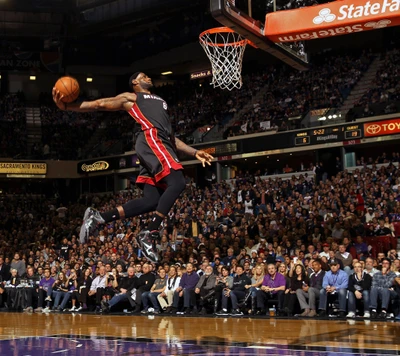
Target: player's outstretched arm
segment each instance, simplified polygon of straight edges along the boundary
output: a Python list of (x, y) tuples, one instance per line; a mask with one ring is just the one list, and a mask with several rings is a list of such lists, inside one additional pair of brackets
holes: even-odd
[(209, 154), (202, 150), (197, 150), (185, 144), (184, 142), (177, 138), (175, 138), (176, 146), (177, 150), (188, 155), (195, 157), (202, 163), (203, 167), (205, 167), (205, 164), (211, 165), (211, 163), (214, 158), (213, 156)]
[(80, 103), (73, 103), (67, 104), (62, 101), (63, 95), (54, 87), (52, 92), (53, 100), (59, 109), (63, 110), (79, 112), (106, 111), (119, 111), (126, 110), (126, 111), (131, 109), (136, 100), (136, 94), (132, 93), (123, 93), (115, 97), (98, 99), (93, 101), (84, 101)]

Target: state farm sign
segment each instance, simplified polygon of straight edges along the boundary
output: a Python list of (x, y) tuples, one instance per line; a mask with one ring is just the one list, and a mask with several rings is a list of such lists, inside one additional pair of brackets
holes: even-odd
[(376, 122), (366, 123), (364, 125), (364, 137), (372, 137), (386, 135), (395, 134), (400, 133), (400, 120), (398, 117), (397, 119), (385, 120)]
[(274, 42), (288, 42), (321, 38), (372, 30), (392, 26), (400, 25), (400, 0), (375, 0), (371, 1), (359, 0), (342, 0), (320, 5), (291, 10), (280, 11), (267, 14), (264, 31), (264, 35)]

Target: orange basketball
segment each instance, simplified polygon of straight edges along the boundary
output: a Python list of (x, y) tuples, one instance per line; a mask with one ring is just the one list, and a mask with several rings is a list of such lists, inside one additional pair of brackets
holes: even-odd
[(59, 78), (55, 85), (55, 88), (60, 91), (60, 93), (65, 96), (61, 99), (65, 103), (70, 103), (74, 101), (78, 98), (80, 90), (79, 85), (76, 79), (72, 77), (66, 76)]

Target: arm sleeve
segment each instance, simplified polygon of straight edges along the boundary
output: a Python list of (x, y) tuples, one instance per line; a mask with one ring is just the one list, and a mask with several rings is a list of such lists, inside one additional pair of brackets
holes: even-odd
[(327, 287), (329, 282), (327, 273), (326, 272), (323, 278), (322, 287), (322, 288), (326, 288)]
[(339, 278), (340, 283), (338, 283), (337, 289), (347, 289), (348, 287), (348, 281), (349, 279), (346, 273), (344, 271)]

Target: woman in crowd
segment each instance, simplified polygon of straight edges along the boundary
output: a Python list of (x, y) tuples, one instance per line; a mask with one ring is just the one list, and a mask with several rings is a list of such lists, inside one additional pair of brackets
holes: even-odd
[[(90, 289), (93, 280), (92, 277), (92, 271), (90, 267), (84, 269), (82, 274), (77, 283), (77, 288), (73, 291), (72, 296), (72, 307), (71, 311), (79, 311), (88, 309), (87, 305), (88, 293)], [(76, 303), (78, 300), (79, 306), (76, 309)]]
[(285, 291), (285, 295), (283, 313), (288, 316), (292, 316), (293, 314), (295, 305), (297, 301), (297, 297), (296, 293), (297, 289), (301, 289), (304, 286), (308, 286), (309, 282), (308, 276), (307, 276), (305, 268), (302, 264), (291, 265), (291, 269), (289, 273), (290, 277), (289, 287)]
[(256, 310), (257, 305), (256, 304), (256, 297), (257, 291), (262, 284), (265, 275), (264, 270), (261, 265), (257, 265), (257, 266), (253, 268), (253, 275), (251, 279), (251, 284), (245, 286), (246, 289), (250, 289), (251, 295), (251, 309), (248, 314), (254, 314)]
[(67, 291), (63, 296), (63, 298), (60, 307), (59, 306), (60, 311), (67, 311), (66, 306), (69, 300), (70, 300), (73, 293), (77, 288), (78, 285), (77, 280), (77, 274), (74, 268), (70, 270), (70, 274), (65, 283), (65, 287)]
[(66, 285), (67, 279), (64, 273), (60, 272), (57, 279), (54, 283), (52, 287), (52, 296), (54, 299), (53, 311), (61, 311), (60, 305), (60, 301), (68, 291), (68, 286)]

